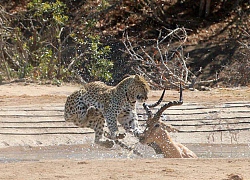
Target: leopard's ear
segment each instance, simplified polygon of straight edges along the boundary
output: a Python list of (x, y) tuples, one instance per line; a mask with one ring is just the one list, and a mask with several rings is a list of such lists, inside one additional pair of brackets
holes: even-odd
[(137, 73), (135, 76), (135, 80), (138, 81), (140, 80), (140, 77)]

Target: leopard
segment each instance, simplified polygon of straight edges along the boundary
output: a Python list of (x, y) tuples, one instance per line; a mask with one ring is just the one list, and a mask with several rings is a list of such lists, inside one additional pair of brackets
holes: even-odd
[[(122, 139), (127, 135), (123, 133), (119, 133), (118, 128), (118, 123), (123, 127), (126, 133), (130, 133), (138, 137), (142, 132), (139, 127), (138, 118), (136, 108), (136, 102), (145, 102), (148, 98), (148, 93), (150, 88), (147, 82), (143, 76), (135, 74), (137, 75), (131, 75), (125, 78), (121, 81), (115, 86), (110, 86), (100, 81), (96, 81), (84, 84), (80, 89), (74, 92), (68, 96), (65, 104), (64, 117), (66, 122), (73, 122), (77, 126), (81, 128), (89, 128), (94, 130), (95, 136), (94, 143), (102, 145), (106, 147), (112, 147), (114, 144), (114, 140)], [(109, 132), (104, 132), (105, 122), (108, 128)], [(106, 141), (102, 140), (103, 136), (107, 137)]]

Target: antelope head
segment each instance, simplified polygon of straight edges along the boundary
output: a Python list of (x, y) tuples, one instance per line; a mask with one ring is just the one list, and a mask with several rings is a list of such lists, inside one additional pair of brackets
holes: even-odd
[(180, 84), (180, 97), (179, 101), (172, 101), (165, 104), (164, 104), (154, 115), (150, 109), (151, 107), (155, 107), (160, 104), (163, 98), (165, 92), (165, 88), (160, 98), (156, 103), (148, 105), (144, 103), (143, 106), (146, 111), (148, 118), (146, 122), (147, 126), (147, 127), (144, 131), (140, 137), (140, 141), (142, 144), (146, 144), (152, 147), (155, 151), (157, 153), (163, 154), (165, 158), (197, 158), (197, 155), (185, 146), (179, 143), (174, 142), (171, 138), (169, 134), (169, 132), (174, 131), (176, 131), (176, 129), (172, 127), (167, 125), (160, 121), (160, 118), (163, 112), (168, 108), (172, 106), (175, 106), (183, 104), (182, 97), (182, 88)]
[(148, 104), (144, 103), (143, 106), (145, 110), (148, 117), (147, 121), (146, 122), (146, 128), (144, 132), (143, 131), (143, 136), (141, 136), (140, 141), (141, 143), (146, 144), (154, 143), (158, 144), (162, 142), (164, 137), (169, 136), (168, 133), (169, 132), (179, 131), (171, 126), (167, 125), (160, 120), (160, 118), (163, 112), (168, 108), (172, 106), (182, 105), (183, 104), (182, 95), (182, 88), (180, 84), (180, 97), (178, 101), (172, 101), (165, 104), (159, 109), (157, 111), (155, 114), (153, 114), (150, 108), (158, 106), (162, 101), (165, 93), (165, 88), (160, 98), (156, 103), (152, 104)]

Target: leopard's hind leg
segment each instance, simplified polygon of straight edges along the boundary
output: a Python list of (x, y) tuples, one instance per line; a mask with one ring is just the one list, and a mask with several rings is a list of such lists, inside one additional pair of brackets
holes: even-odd
[(86, 105), (82, 102), (78, 102), (72, 105), (72, 103), (68, 102), (66, 102), (64, 114), (65, 121), (69, 122), (73, 122), (76, 125), (80, 127), (86, 127), (87, 123), (87, 115), (88, 109)]
[(106, 147), (109, 148), (113, 146), (114, 144), (114, 142), (109, 140), (104, 141), (102, 140), (104, 124), (105, 124), (105, 120), (101, 112), (93, 106), (87, 107), (83, 102), (79, 101), (77, 105), (74, 108), (65, 108), (65, 120), (69, 122), (73, 122), (76, 126), (83, 128), (90, 128), (94, 130), (95, 132), (95, 143)]
[(88, 121), (87, 127), (93, 129), (95, 132), (95, 143), (105, 147), (109, 148), (113, 147), (114, 143), (113, 141), (107, 139), (106, 141), (102, 140), (101, 140), (103, 136), (104, 130), (105, 119), (100, 111), (94, 107), (89, 107), (87, 111), (87, 115)]

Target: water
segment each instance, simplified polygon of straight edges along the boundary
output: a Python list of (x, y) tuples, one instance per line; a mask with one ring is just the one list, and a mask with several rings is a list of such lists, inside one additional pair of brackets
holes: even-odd
[[(122, 159), (133, 159), (142, 158), (128, 151), (121, 148), (116, 145), (110, 149), (104, 148), (94, 144), (89, 145), (66, 145), (52, 146), (30, 147), (14, 147), (2, 149), (0, 152), (0, 162), (3, 163), (15, 162), (26, 161), (33, 161), (48, 160), (63, 159), (79, 160), (102, 159), (113, 158)], [(185, 144), (188, 148), (196, 153), (199, 158), (250, 158), (250, 148), (248, 144), (242, 144), (234, 145), (230, 144), (226, 145), (214, 144)], [(135, 147), (139, 152), (143, 154), (143, 158), (163, 158), (163, 155), (160, 154), (156, 155), (152, 148), (139, 144), (138, 143)]]

